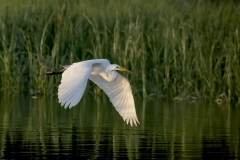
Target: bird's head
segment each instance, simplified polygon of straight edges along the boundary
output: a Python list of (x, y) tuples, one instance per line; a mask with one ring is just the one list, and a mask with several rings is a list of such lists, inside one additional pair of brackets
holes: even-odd
[(111, 65), (113, 66), (113, 70), (118, 70), (120, 71), (131, 72), (129, 73), (133, 72), (129, 70), (116, 64)]

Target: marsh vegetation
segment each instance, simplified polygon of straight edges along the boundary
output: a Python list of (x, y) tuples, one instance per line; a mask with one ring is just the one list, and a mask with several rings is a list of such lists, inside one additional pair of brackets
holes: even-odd
[[(165, 96), (180, 99), (187, 98), (221, 100), (225, 98), (228, 102), (237, 101), (240, 96), (240, 42), (239, 38), (240, 14), (240, 7), (238, 2), (230, 1), (209, 1), (205, 0), (199, 1), (176, 0), (168, 1), (151, 0), (147, 2), (142, 0), (137, 1), (133, 0), (127, 1), (118, 0), (114, 1), (99, 1), (85, 0), (77, 1), (71, 0), (67, 1), (53, 0), (46, 1), (38, 0), (11, 0), (2, 0), (0, 8), (0, 88), (2, 92), (11, 93), (30, 93), (46, 95), (56, 93), (61, 76), (45, 77), (43, 73), (50, 70), (59, 70), (64, 65), (79, 61), (100, 58), (107, 58), (113, 63), (119, 64), (135, 72), (131, 74), (123, 74), (130, 80), (134, 95), (139, 97)], [(92, 90), (95, 86), (89, 83), (87, 90)], [(96, 93), (101, 92), (99, 88), (95, 88)]]

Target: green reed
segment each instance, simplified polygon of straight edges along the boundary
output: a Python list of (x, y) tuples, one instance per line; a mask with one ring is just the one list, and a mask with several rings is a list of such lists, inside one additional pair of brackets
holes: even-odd
[[(145, 1), (89, 1), (85, 0), (79, 1), (61, 1), (57, 0), (47, 1), (35, 1), (25, 0), (20, 3), (14, 0), (10, 1), (3, 1), (0, 14), (0, 63), (1, 67), (0, 76), (0, 87), (2, 91), (10, 92), (31, 92), (35, 94), (56, 94), (61, 77), (44, 77), (44, 72), (51, 70), (61, 70), (62, 66), (83, 60), (98, 58), (106, 58), (112, 62), (133, 70), (132, 74), (121, 73), (130, 80), (134, 94), (139, 97), (168, 96), (178, 99), (192, 98), (196, 99), (214, 98), (218, 99), (220, 95), (225, 95), (228, 101), (238, 99), (240, 92), (240, 68), (239, 64), (240, 58), (239, 32), (240, 20), (239, 3), (232, 1), (221, 2), (197, 1), (193, 2), (176, 0), (171, 2), (154, 0), (146, 4)], [(89, 83), (87, 90), (95, 87), (95, 92), (100, 93), (100, 89)]]

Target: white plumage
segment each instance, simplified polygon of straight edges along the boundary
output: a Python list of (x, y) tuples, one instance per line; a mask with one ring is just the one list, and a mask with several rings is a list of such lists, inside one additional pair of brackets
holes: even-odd
[(89, 79), (99, 86), (108, 96), (113, 105), (126, 122), (131, 124), (132, 127), (133, 124), (137, 125), (138, 121), (135, 109), (135, 106), (133, 97), (131, 87), (127, 79), (117, 72), (115, 71), (117, 70), (130, 72), (130, 71), (118, 65), (114, 64), (111, 65), (109, 61), (105, 59), (98, 59), (94, 60), (91, 60), (74, 63), (69, 66), (65, 66), (65, 70), (62, 75), (62, 79), (58, 89), (58, 93), (59, 103), (66, 108), (68, 107), (70, 108), (76, 105), (81, 99), (86, 88), (87, 83), (88, 79)]

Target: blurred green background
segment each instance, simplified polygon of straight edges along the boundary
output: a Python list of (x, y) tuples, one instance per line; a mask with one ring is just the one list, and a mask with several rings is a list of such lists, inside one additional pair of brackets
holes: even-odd
[[(240, 91), (240, 44), (239, 40), (240, 12), (240, 6), (238, 1), (202, 0), (118, 0), (114, 1), (106, 0), (20, 0), (0, 0), (0, 88), (2, 92), (12, 94), (25, 93), (47, 95), (55, 95), (62, 76), (47, 77), (43, 75), (46, 71), (59, 70), (65, 65), (84, 60), (103, 58), (109, 59), (111, 63), (118, 64), (132, 70), (132, 74), (123, 74), (130, 80), (134, 96), (147, 98), (156, 97), (173, 97), (177, 99), (207, 99), (211, 101), (215, 100), (220, 103), (225, 102), (238, 102)], [(96, 95), (102, 91), (90, 82), (86, 93), (91, 95), (93, 88)]]

